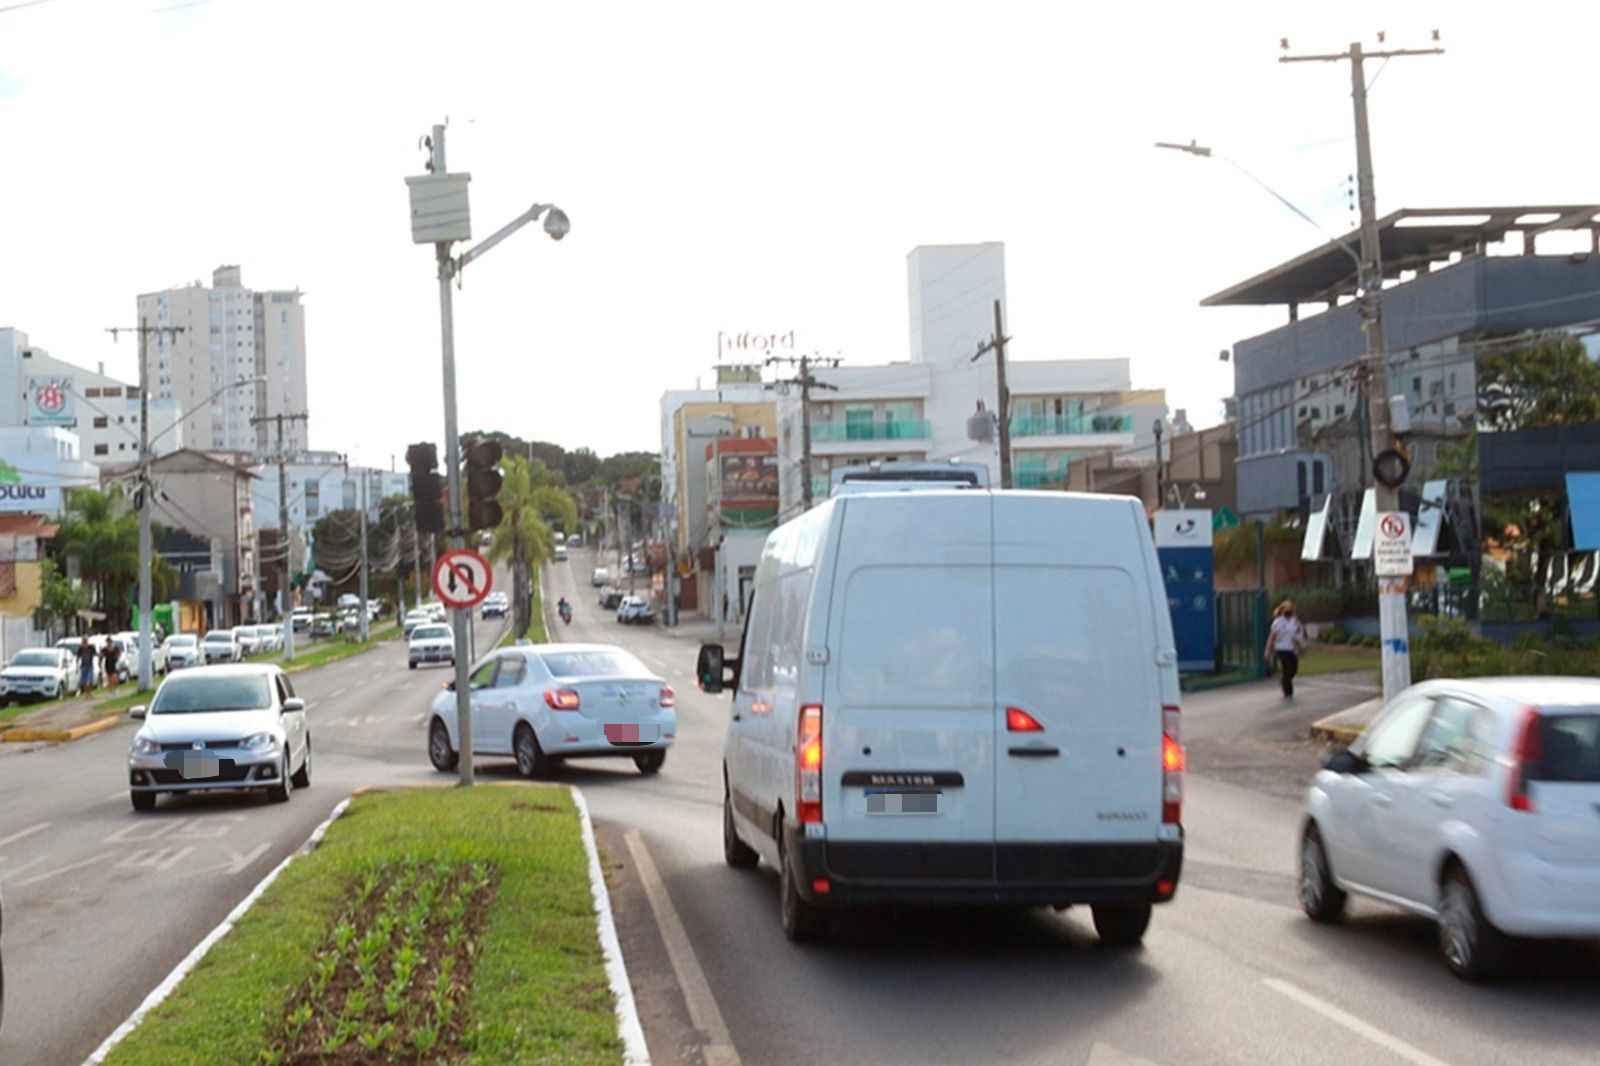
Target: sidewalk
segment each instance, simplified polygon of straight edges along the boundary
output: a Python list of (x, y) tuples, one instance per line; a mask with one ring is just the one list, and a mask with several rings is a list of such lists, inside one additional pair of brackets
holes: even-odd
[(740, 627), (731, 623), (719, 627), (715, 621), (695, 615), (681, 615), (679, 624), (675, 626), (658, 625), (656, 630), (669, 637), (694, 644), (722, 643), (732, 651), (737, 651), (731, 646), (740, 640)]
[(126, 716), (126, 708), (121, 706), (103, 707), (99, 704), (134, 694), (133, 686), (122, 686), (122, 691), (101, 689), (85, 697), (79, 697), (39, 706), (35, 709), (23, 709), (19, 715), (0, 721), (0, 743), (44, 742), (66, 742), (113, 728)]
[(1343, 744), (1347, 744), (1355, 740), (1375, 718), (1384, 705), (1381, 696), (1365, 700), (1317, 721), (1310, 727), (1310, 736), (1314, 739)]

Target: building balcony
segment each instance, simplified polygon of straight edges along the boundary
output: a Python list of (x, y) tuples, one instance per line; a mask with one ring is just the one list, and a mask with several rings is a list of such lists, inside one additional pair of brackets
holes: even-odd
[(855, 442), (876, 442), (906, 440), (925, 441), (931, 438), (931, 423), (927, 420), (886, 420), (814, 422), (811, 427), (812, 445), (832, 443)]
[(1011, 422), (1011, 435), (1013, 439), (1030, 437), (1047, 436), (1059, 437), (1107, 434), (1129, 434), (1133, 432), (1133, 420), (1132, 415), (1104, 414), (1053, 416), (1038, 418), (1013, 418)]

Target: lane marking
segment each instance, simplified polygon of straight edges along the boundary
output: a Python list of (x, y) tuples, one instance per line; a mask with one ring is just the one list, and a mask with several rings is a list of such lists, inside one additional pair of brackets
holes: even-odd
[[(48, 828), (51, 823), (43, 822), (19, 831), (9, 836), (0, 839), (0, 849)], [(118, 796), (122, 795), (119, 791)]]
[(116, 854), (107, 852), (79, 862), (20, 881), (14, 882), (15, 886), (19, 888), (24, 887), (57, 877), (67, 873), (101, 863), (113, 857)]
[(340, 688), (328, 693), (324, 697), (324, 699), (331, 700), (337, 699), (349, 690), (345, 688)]
[(701, 1049), (706, 1066), (737, 1066), (741, 1061), (686, 931), (671, 901), (660, 874), (638, 830), (634, 828), (625, 834), (626, 844), (640, 878), (686, 1002), (691, 1021), (710, 1041)]
[(1286, 981), (1269, 977), (1263, 981), (1266, 986), (1394, 1054), (1415, 1066), (1449, 1066), (1445, 1062), (1384, 1031), (1377, 1028), (1324, 1000)]
[[(38, 857), (23, 864), (10, 872), (10, 880), (14, 883), (16, 877), (24, 871), (34, 868), (40, 865), (45, 861), (45, 857)], [(5, 883), (5, 879), (0, 879), (0, 883)], [(3, 861), (3, 857), (0, 857), (0, 861)]]

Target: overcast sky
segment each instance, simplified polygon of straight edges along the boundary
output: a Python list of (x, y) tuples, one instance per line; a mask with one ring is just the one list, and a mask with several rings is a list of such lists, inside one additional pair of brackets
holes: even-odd
[(456, 302), (461, 428), (492, 428), (605, 452), (659, 447), (659, 394), (709, 376), (719, 330), (798, 331), (800, 341), (865, 365), (908, 358), (905, 254), (916, 244), (1004, 240), (1014, 358), (1131, 357), (1136, 386), (1162, 386), (1198, 427), (1216, 422), (1233, 377), (1217, 350), (1282, 321), (1282, 310), (1200, 310), (1199, 299), (1317, 244), (1321, 236), (1226, 164), (1152, 149), (1152, 141), (1200, 139), (1259, 174), (1333, 231), (1353, 225), (1344, 190), (1354, 162), (1348, 71), (1343, 64), (1279, 65), (1279, 36), (1299, 50), (1333, 51), (1387, 29), (1390, 45), (1423, 45), (1436, 25), (1449, 53), (1371, 68), (1378, 207), (1591, 202), (1600, 192), (1600, 145), (1587, 133), (1600, 5), (1575, 3), (1059, 4), (1032, 2), (591, 3), (93, 0), (0, 1), (0, 319), (59, 357), (134, 378), (134, 348), (101, 332), (134, 319), (136, 293), (205, 280), (219, 263), (241, 264), (246, 285), (306, 292), (312, 444), (384, 466), (412, 440), (442, 437), (437, 296), (430, 249), (410, 244), (405, 176), (422, 172), (419, 136), (448, 116), (450, 169), (471, 171), (474, 235), (485, 236), (534, 201), (556, 201), (572, 216), (572, 235), (555, 245), (532, 227), (469, 268)]

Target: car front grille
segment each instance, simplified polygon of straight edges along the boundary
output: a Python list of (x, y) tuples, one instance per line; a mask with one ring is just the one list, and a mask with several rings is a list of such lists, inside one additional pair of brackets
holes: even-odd
[[(214, 740), (202, 742), (205, 749), (214, 750), (242, 747), (243, 739), (234, 739)], [(161, 744), (161, 751), (166, 752), (197, 750), (193, 741), (186, 742), (165, 742)]]

